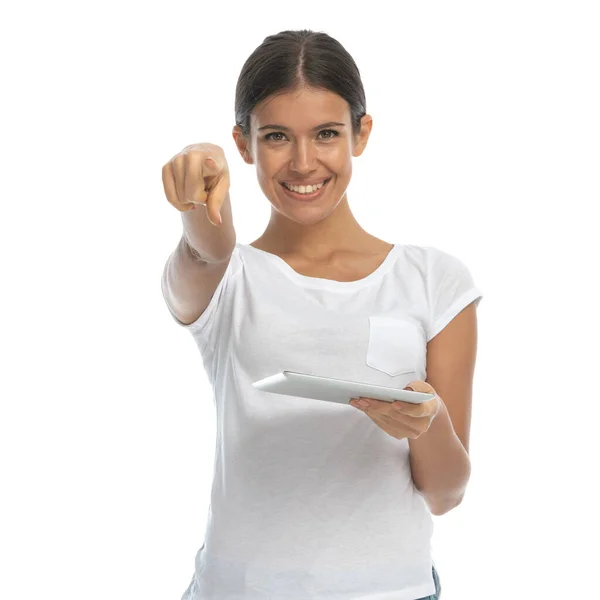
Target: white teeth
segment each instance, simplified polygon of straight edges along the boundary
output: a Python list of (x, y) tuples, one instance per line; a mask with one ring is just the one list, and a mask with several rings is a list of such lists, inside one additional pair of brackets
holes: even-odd
[(305, 194), (309, 194), (314, 192), (321, 188), (324, 185), (325, 181), (324, 181), (316, 185), (302, 186), (291, 186), (286, 183), (282, 183), (286, 188), (293, 191), (297, 193)]

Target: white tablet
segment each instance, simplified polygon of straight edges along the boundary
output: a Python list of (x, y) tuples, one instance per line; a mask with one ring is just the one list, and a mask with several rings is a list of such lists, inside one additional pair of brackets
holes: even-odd
[(436, 395), (428, 393), (417, 392), (395, 388), (307, 374), (289, 371), (284, 371), (252, 383), (254, 388), (273, 393), (294, 396), (344, 404), (349, 404), (351, 399), (361, 396), (389, 402), (399, 400), (417, 404), (433, 399)]

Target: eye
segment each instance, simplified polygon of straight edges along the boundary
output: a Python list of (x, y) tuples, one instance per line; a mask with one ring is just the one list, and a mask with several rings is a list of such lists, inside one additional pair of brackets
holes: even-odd
[(281, 132), (275, 132), (265, 135), (264, 138), (265, 140), (282, 141), (281, 138), (275, 138), (271, 136), (281, 136), (285, 137), (283, 133)]
[[(340, 135), (338, 131), (330, 129), (326, 129), (319, 132), (319, 136), (321, 136), (321, 139), (329, 140), (339, 136)], [(264, 136), (264, 140), (275, 141), (282, 141), (285, 139), (285, 135), (281, 132), (273, 132)], [(282, 137), (275, 137), (280, 136)]]
[(335, 130), (327, 129), (326, 130), (322, 130), (319, 134), (320, 135), (324, 133), (332, 134), (322, 138), (325, 139), (332, 139), (339, 136), (339, 132)]

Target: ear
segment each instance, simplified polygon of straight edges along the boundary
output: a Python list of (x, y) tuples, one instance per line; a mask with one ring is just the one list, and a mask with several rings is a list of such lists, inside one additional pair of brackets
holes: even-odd
[(234, 140), (239, 152), (243, 159), (247, 164), (253, 164), (253, 159), (251, 151), (250, 144), (249, 140), (244, 135), (240, 126), (236, 125), (233, 129), (232, 133)]
[(361, 127), (360, 132), (356, 135), (354, 139), (354, 143), (352, 151), (352, 156), (357, 157), (361, 155), (366, 147), (372, 129), (373, 121), (371, 116), (367, 114), (362, 117), (361, 122)]

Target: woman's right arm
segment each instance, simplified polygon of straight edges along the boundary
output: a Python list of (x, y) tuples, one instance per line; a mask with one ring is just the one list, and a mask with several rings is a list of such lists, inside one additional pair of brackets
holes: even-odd
[[(163, 167), (163, 184), (168, 201), (182, 213), (183, 233), (177, 246), (166, 262), (163, 272), (161, 285), (164, 297), (174, 315), (185, 325), (196, 321), (207, 307), (227, 268), (236, 242), (229, 192), (229, 175), (227, 163), (222, 149), (212, 144), (196, 144), (187, 147)], [(223, 223), (215, 225), (218, 221), (219, 214)]]

